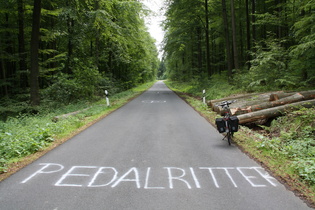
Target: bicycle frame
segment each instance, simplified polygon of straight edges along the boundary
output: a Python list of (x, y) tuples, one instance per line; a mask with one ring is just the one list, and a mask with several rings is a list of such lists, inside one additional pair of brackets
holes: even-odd
[(230, 117), (232, 116), (229, 106), (231, 104), (235, 102), (236, 101), (224, 101), (220, 104), (216, 106), (221, 106), (223, 109), (225, 114), (223, 118), (223, 119), (225, 122), (225, 132), (226, 134), (222, 140), (227, 139), (230, 146), (234, 132), (231, 131), (230, 123), (231, 119)]

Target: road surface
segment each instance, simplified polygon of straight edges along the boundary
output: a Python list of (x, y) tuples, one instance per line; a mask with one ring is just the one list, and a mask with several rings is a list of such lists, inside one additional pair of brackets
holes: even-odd
[(41, 209), (61, 210), (66, 209), (156, 209), (161, 210), (172, 209), (269, 209), (290, 209), (294, 210), (309, 209), (306, 204), (289, 191), (255, 162), (242, 153), (235, 145), (229, 146), (227, 142), (221, 140), (222, 136), (203, 118), (161, 82), (157, 82), (153, 87), (132, 101), (36, 161), (0, 183), (0, 210), (7, 210), (28, 209), (32, 210)]

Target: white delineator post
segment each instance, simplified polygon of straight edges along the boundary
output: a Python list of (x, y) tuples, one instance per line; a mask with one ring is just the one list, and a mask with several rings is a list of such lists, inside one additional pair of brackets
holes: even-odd
[(108, 95), (108, 91), (106, 89), (105, 92), (106, 98), (107, 106), (110, 106)]
[(203, 93), (203, 103), (206, 104), (205, 93), (206, 92), (204, 88)]

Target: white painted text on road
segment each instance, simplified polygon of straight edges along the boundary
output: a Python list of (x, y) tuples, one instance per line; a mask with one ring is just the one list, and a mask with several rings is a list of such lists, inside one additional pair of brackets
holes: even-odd
[(40, 163), (40, 168), (21, 182), (23, 184), (33, 182), (43, 178), (52, 183), (53, 186), (60, 187), (86, 187), (95, 188), (104, 187), (115, 188), (128, 183), (136, 188), (163, 190), (164, 189), (185, 188), (189, 189), (212, 188), (220, 188), (231, 187), (236, 188), (246, 186), (255, 187), (277, 187), (276, 180), (260, 167), (189, 167), (185, 168), (179, 167), (167, 167), (155, 168), (151, 167), (143, 168), (132, 167), (124, 170), (113, 167), (93, 166), (73, 166), (67, 167), (61, 164), (55, 163)]

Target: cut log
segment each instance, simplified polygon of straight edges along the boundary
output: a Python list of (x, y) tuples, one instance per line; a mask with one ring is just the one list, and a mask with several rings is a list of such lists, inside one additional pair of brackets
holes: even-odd
[(211, 100), (207, 102), (207, 103), (209, 107), (213, 107), (217, 104), (218, 104), (223, 101), (231, 100), (235, 100), (243, 98), (247, 98), (254, 95), (257, 95), (257, 93), (252, 93), (248, 94), (236, 95), (218, 99)]
[[(272, 92), (266, 93), (256, 94), (242, 98), (238, 99), (237, 100), (236, 102), (230, 105), (230, 109), (233, 110), (239, 110), (239, 114), (247, 113), (250, 112), (246, 109), (249, 107), (258, 104), (264, 103), (269, 101), (270, 95), (270, 94), (274, 94), (283, 93), (278, 91), (279, 92)], [(219, 114), (223, 115), (224, 114), (221, 106), (215, 106), (211, 109)], [(216, 103), (215, 104), (215, 105), (220, 103), (220, 101)], [(224, 101), (223, 99), (222, 101)]]
[(314, 99), (315, 99), (315, 90), (311, 90), (309, 91), (305, 91), (299, 92), (304, 96), (305, 100)]
[[(280, 99), (285, 98), (294, 94), (298, 92), (291, 92), (293, 93), (275, 93), (270, 95), (270, 97), (269, 101), (275, 101)], [(310, 90), (308, 91), (303, 91), (299, 92), (302, 96), (303, 95), (305, 100), (314, 99), (315, 97), (315, 90)]]
[(244, 114), (237, 116), (239, 120), (239, 123), (242, 124), (248, 123), (256, 121), (263, 119), (267, 119), (273, 117), (281, 116), (285, 111), (291, 110), (295, 110), (299, 109), (299, 106), (304, 106), (302, 107), (310, 108), (315, 106), (315, 99), (311, 100), (293, 103), (280, 106), (262, 110), (245, 114)]
[(287, 104), (293, 103), (304, 100), (304, 96), (302, 94), (298, 93), (295, 94), (275, 101), (267, 102), (265, 102), (251, 106), (243, 107), (245, 108), (239, 107), (235, 108), (231, 108), (231, 111), (232, 115), (238, 115), (246, 113), (253, 112), (261, 110), (279, 106)]
[(294, 95), (296, 92), (289, 93), (281, 92), (279, 93), (274, 93), (270, 94), (269, 102), (270, 101), (274, 101), (284, 98)]

